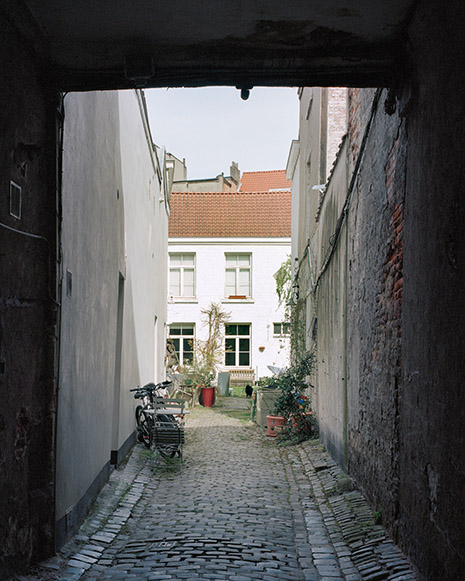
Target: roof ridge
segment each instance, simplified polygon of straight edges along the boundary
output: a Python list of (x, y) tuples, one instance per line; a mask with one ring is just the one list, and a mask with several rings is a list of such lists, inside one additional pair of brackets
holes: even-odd
[(279, 169), (275, 170), (262, 170), (246, 171), (242, 172), (243, 174), (256, 173), (267, 173), (280, 172), (284, 172), (285, 174), (286, 170), (284, 169)]
[(253, 194), (266, 194), (289, 193), (291, 190), (290, 186), (289, 188), (281, 187), (283, 188), (274, 188), (267, 190), (249, 190), (213, 192), (204, 191), (202, 192), (184, 191), (180, 191), (172, 192), (170, 196), (174, 196), (182, 194), (197, 195), (213, 195), (229, 197), (236, 195)]

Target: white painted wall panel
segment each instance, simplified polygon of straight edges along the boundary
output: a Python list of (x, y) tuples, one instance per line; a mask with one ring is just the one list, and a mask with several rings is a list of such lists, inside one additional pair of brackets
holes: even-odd
[[(196, 286), (197, 292), (195, 300), (177, 300), (169, 296), (168, 323), (195, 323), (197, 337), (205, 340), (207, 329), (202, 324), (201, 310), (212, 302), (221, 302), (224, 308), (231, 313), (230, 323), (248, 323), (252, 324), (251, 349), (251, 366), (256, 370), (257, 376), (270, 376), (268, 365), (283, 366), (288, 363), (289, 349), (289, 339), (281, 340), (273, 335), (273, 323), (283, 321), (284, 309), (278, 305), (274, 275), (290, 252), (290, 239), (169, 239), (169, 252), (196, 252)], [(250, 253), (252, 257), (251, 268), (252, 297), (245, 300), (230, 300), (225, 298), (226, 253)], [(265, 347), (262, 352), (258, 347)]]
[[(134, 91), (69, 94), (65, 99), (66, 114), (63, 168), (63, 224), (62, 229), (63, 273), (72, 272), (73, 287), (70, 297), (64, 284), (62, 299), (61, 341), (57, 438), (56, 521), (77, 512), (69, 521), (82, 517), (82, 499), (97, 492), (110, 462), (110, 455), (118, 452), (135, 431), (134, 408), (136, 403), (128, 389), (138, 384), (164, 379), (167, 279), (167, 231), (168, 217), (158, 176), (149, 136), (141, 115), (140, 101)], [(118, 312), (121, 322), (118, 333)]]

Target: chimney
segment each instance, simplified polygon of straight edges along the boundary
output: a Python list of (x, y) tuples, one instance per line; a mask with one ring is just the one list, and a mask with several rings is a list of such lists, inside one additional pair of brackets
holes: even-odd
[(235, 184), (239, 184), (240, 178), (240, 172), (239, 167), (237, 162), (232, 161), (232, 163), (230, 167), (230, 175), (232, 179), (237, 183)]

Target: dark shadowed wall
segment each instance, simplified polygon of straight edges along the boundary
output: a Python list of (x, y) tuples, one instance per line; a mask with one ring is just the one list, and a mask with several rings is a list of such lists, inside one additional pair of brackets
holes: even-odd
[[(0, 80), (0, 101), (2, 110), (0, 130), (0, 182), (1, 186), (0, 225), (0, 388), (1, 396), (0, 419), (0, 577), (20, 565), (53, 552), (54, 506), (54, 456), (56, 325), (57, 315), (55, 279), (56, 259), (57, 212), (55, 182), (55, 113), (58, 102), (50, 92), (40, 62), (32, 57), (33, 51), (21, 41), (14, 29), (3, 18), (0, 22), (0, 58), (2, 73)], [(10, 182), (21, 188), (21, 193), (16, 189), (11, 200)]]
[(422, 2), (411, 30), (414, 72), (411, 79), (412, 95), (411, 109), (407, 111), (408, 139), (404, 232), (405, 240), (402, 342), (402, 377), (400, 488), (400, 520), (399, 538), (409, 545), (410, 552), (424, 564), (429, 579), (463, 579), (465, 568), (465, 457), (463, 449), (465, 438), (465, 400), (463, 386), (465, 371), (465, 201), (465, 143), (464, 128), (465, 78), (463, 64), (465, 49), (465, 8), (461, 2), (444, 3)]

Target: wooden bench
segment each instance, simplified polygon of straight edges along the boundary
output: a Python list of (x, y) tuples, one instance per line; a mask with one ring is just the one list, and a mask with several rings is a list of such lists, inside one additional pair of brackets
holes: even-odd
[(154, 405), (155, 415), (182, 415), (186, 412), (184, 410), (186, 401), (183, 399), (171, 398), (155, 397), (154, 400)]
[(255, 381), (255, 371), (250, 368), (246, 368), (242, 369), (229, 369), (230, 379), (230, 385), (244, 385), (248, 384), (253, 385)]

